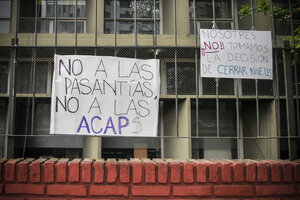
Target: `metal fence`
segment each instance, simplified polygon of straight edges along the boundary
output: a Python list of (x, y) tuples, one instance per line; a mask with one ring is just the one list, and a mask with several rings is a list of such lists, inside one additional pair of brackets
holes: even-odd
[[(120, 25), (122, 21), (117, 14), (117, 6), (120, 1), (114, 0), (108, 5), (114, 5), (106, 22), (112, 26), (108, 32), (114, 35), (113, 46), (99, 46), (98, 42), (102, 39), (98, 31), (98, 5), (100, 1), (93, 1), (95, 9), (93, 13), (94, 24), (93, 43), (89, 46), (78, 46), (78, 35), (85, 33), (85, 15), (79, 14), (78, 9), (83, 1), (76, 0), (70, 9), (74, 9), (73, 15), (66, 19), (58, 13), (59, 1), (53, 1), (52, 7), (54, 11), (46, 22), (41, 15), (41, 5), (36, 0), (31, 10), (22, 11), (23, 1), (16, 1), (16, 24), (12, 46), (0, 46), (0, 127), (1, 147), (0, 155), (5, 156), (9, 154), (11, 143), (15, 148), (15, 155), (23, 155), (31, 151), (30, 147), (41, 141), (35, 139), (45, 137), (43, 148), (82, 148), (83, 142), (83, 137), (63, 136), (53, 136), (62, 139), (60, 144), (49, 144), (58, 140), (49, 140), (50, 114), (50, 103), (54, 54), (67, 55), (75, 54), (80, 55), (114, 56), (145, 59), (156, 58), (161, 60), (161, 87), (159, 136), (155, 138), (139, 139), (119, 139), (118, 144), (123, 143), (132, 147), (137, 143), (148, 143), (148, 149), (153, 150), (152, 157), (164, 157), (165, 145), (167, 140), (191, 138), (192, 158), (205, 158), (205, 151), (212, 143), (216, 145), (229, 144), (231, 158), (246, 158), (247, 145), (257, 147), (258, 158), (268, 158), (273, 156), (264, 153), (264, 148), (269, 148), (278, 141), (280, 158), (298, 159), (300, 153), (299, 96), (300, 64), (295, 55), (300, 52), (295, 46), (294, 25), (298, 24), (291, 19), (288, 26), (285, 21), (282, 26), (287, 26), (291, 29), (285, 33), (280, 32), (282, 24), (272, 21), (273, 41), (274, 75), (273, 80), (244, 80), (202, 78), (200, 72), (200, 50), (197, 36), (198, 22), (202, 28), (212, 21), (219, 28), (224, 24), (229, 23), (231, 28), (235, 28), (234, 1), (190, 1), (190, 31), (194, 36), (194, 46), (184, 47), (178, 45), (177, 15), (170, 22), (174, 23), (173, 37), (174, 45), (170, 46), (157, 46), (158, 26), (152, 26), (153, 46), (140, 46), (138, 37), (141, 33), (138, 23), (144, 23), (135, 12), (130, 17), (134, 41), (134, 45), (124, 46), (119, 46)], [(63, 46), (59, 44), (63, 38), (59, 23), (69, 23), (64, 31), (74, 36), (74, 46)], [(54, 34), (54, 44), (45, 46), (38, 39), (39, 34), (47, 31), (50, 26)], [(263, 116), (269, 112), (274, 112), (276, 125), (273, 124), (270, 130), (275, 130), (276, 134), (266, 134), (262, 131), (266, 128), (264, 124), (270, 118)], [(190, 116), (191, 134), (183, 134), (180, 130), (182, 116)], [(276, 42), (282, 34), (292, 36), (292, 47), (288, 42), (283, 48)], [(18, 45), (18, 38), (21, 33), (28, 33), (28, 41), (33, 41), (28, 45)], [(210, 10), (207, 17), (195, 15), (198, 7), (209, 6)], [(222, 15), (215, 10), (224, 4), (220, 2), (226, 2), (232, 9)], [(161, 17), (155, 14), (147, 19), (147, 23), (156, 24), (161, 21)], [(190, 113), (186, 115), (181, 114), (182, 105), (189, 100)], [(293, 1), (283, 4), (273, 4), (287, 7), (291, 11)], [(153, 0), (153, 9), (157, 11), (156, 6), (161, 5), (158, 0)], [(176, 0), (173, 0), (173, 12), (176, 13)], [(134, 0), (134, 7), (136, 11), (139, 0)], [(251, 26), (255, 28), (253, 16)], [(109, 144), (109, 137), (103, 137)], [(118, 149), (112, 145), (111, 149)], [(173, 128), (165, 128), (166, 125)]]

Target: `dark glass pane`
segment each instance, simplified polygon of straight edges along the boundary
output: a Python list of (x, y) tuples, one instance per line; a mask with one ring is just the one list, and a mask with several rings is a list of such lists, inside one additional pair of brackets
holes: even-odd
[[(137, 22), (137, 29), (139, 34), (153, 34), (154, 32), (153, 21), (144, 21), (142, 22)], [(156, 32), (158, 35), (159, 31), (159, 22), (157, 22), (156, 25)]]
[(114, 32), (114, 22), (112, 21), (104, 21), (104, 33), (109, 34), (113, 34)]
[(230, 19), (232, 18), (232, 9), (231, 0), (215, 0), (215, 8), (216, 18), (220, 18), (225, 19), (223, 18)]
[[(196, 90), (195, 67), (195, 63), (193, 62), (178, 62), (177, 65), (177, 88), (178, 94), (195, 94)], [(168, 62), (167, 65), (167, 93), (170, 94), (175, 94), (175, 63), (173, 62)]]
[[(214, 100), (200, 100), (198, 106), (198, 124), (199, 136), (216, 136), (217, 130), (217, 122), (216, 101)], [(229, 101), (220, 100), (219, 105), (219, 125), (220, 135), (225, 137), (229, 136), (234, 137), (236, 136), (236, 113), (235, 102)], [(192, 125), (192, 135), (196, 137), (196, 102), (192, 101), (191, 113)]]
[(104, 11), (104, 17), (107, 18), (113, 18), (114, 16), (114, 1), (112, 0), (105, 0)]
[(7, 93), (8, 79), (8, 64), (10, 63), (6, 62), (0, 62), (0, 93)]
[[(75, 12), (77, 12), (77, 17), (85, 17), (86, 15), (86, 0), (77, 0), (77, 11), (75, 11), (76, 9), (76, 1), (74, 0), (57, 0), (57, 16), (60, 17), (68, 18), (70, 17), (74, 18), (75, 16)], [(41, 0), (43, 1), (38, 1), (38, 11), (38, 17), (55, 17), (55, 0)], [(36, 0), (28, 0), (24, 1), (20, 1), (20, 17), (35, 17), (35, 9), (36, 3), (35, 5)]]
[(154, 1), (152, 0), (137, 0), (137, 18), (154, 18), (154, 13), (156, 13), (156, 17), (159, 18), (159, 1), (156, 1), (156, 9), (154, 12)]
[[(213, 11), (212, 0), (197, 0), (195, 1), (196, 7), (196, 18), (213, 18)], [(193, 17), (193, 15), (189, 16), (192, 17)]]
[(120, 0), (122, 1), (117, 1), (117, 18), (134, 18), (134, 1), (128, 0)]
[[(59, 23), (58, 21), (57, 28), (57, 33), (75, 33), (75, 23), (73, 20), (72, 22), (66, 21), (60, 21)], [(84, 33), (84, 22), (81, 22), (77, 21), (77, 33)]]
[(134, 33), (135, 29), (134, 31), (134, 21), (118, 21), (117, 24), (117, 33), (122, 34)]

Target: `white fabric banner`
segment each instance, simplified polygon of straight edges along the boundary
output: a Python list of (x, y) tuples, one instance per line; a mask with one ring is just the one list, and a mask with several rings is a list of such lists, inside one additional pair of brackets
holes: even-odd
[(159, 60), (154, 59), (148, 60), (143, 60), (126, 58), (97, 56), (65, 55), (66, 56), (54, 55), (54, 68), (51, 105), (51, 119), (50, 134), (94, 135), (131, 136), (157, 136), (157, 132), (159, 101), (160, 86), (159, 65)]
[(273, 79), (273, 68), (271, 31), (256, 31), (234, 30), (203, 29), (200, 29), (201, 51), (201, 77), (229, 78), (246, 79)]

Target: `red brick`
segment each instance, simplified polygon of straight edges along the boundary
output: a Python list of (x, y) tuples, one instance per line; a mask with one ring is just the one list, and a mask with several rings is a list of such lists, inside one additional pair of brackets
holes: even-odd
[(47, 160), (45, 159), (38, 159), (29, 164), (29, 170), (30, 182), (34, 183), (38, 183), (41, 182), (41, 164)]
[(300, 182), (300, 163), (296, 163), (294, 166), (294, 179), (296, 182)]
[[(38, 197), (40, 198), (26, 198), (26, 200), (68, 200), (65, 198), (58, 198), (54, 197), (52, 198), (50, 197), (42, 198)], [(72, 200), (76, 200), (74, 199), (72, 198)], [(84, 200), (82, 199), (81, 199), (80, 200)], [(78, 200), (80, 199), (76, 199)]]
[(44, 193), (44, 185), (30, 184), (6, 184), (5, 187), (5, 193), (8, 194), (28, 194), (43, 195)]
[(257, 185), (256, 188), (256, 195), (259, 196), (265, 196), (282, 195), (293, 195), (295, 193), (293, 185)]
[(109, 161), (111, 162), (107, 162), (106, 165), (106, 172), (107, 176), (106, 176), (108, 184), (109, 183), (115, 183), (117, 180), (118, 172), (118, 168), (117, 168), (118, 166), (116, 161)]
[(196, 166), (197, 174), (197, 182), (201, 183), (205, 183), (207, 180), (207, 164), (202, 162), (197, 162)]
[(268, 180), (269, 172), (269, 168), (268, 163), (264, 162), (258, 162), (257, 165), (257, 182), (267, 182)]
[(4, 166), (5, 166), (5, 181), (8, 182), (15, 182), (15, 175), (16, 171), (15, 173), (16, 164), (22, 160), (20, 159), (11, 159), (7, 161)]
[(110, 185), (91, 185), (90, 188), (90, 195), (93, 196), (121, 196), (128, 197), (128, 186), (124, 186)]
[(130, 181), (130, 163), (126, 161), (121, 161), (119, 162), (120, 172), (120, 182), (123, 183), (129, 183)]
[(233, 164), (226, 162), (224, 163), (222, 163), (221, 166), (222, 182), (225, 183), (231, 183), (232, 181), (232, 172), (231, 165)]
[(256, 164), (252, 162), (248, 162), (250, 163), (246, 163), (246, 181), (249, 182), (255, 182), (256, 180)]
[(173, 186), (173, 195), (176, 196), (207, 196), (211, 196), (212, 192), (212, 190), (211, 186)]
[(18, 163), (17, 166), (17, 182), (24, 183), (26, 183), (28, 179), (28, 175), (29, 167), (28, 165), (34, 160), (33, 158), (29, 158), (25, 160), (22, 160), (24, 161)]
[(80, 176), (79, 168), (81, 159), (76, 159), (72, 160), (72, 161), (68, 163), (68, 178), (69, 182), (79, 182), (79, 174)]
[(283, 162), (282, 164), (283, 178), (283, 182), (292, 182), (293, 178), (293, 164), (289, 162)]
[(215, 186), (214, 187), (214, 192), (216, 196), (226, 197), (235, 196), (252, 196), (254, 195), (254, 191), (253, 186), (247, 185), (217, 185)]
[(154, 196), (152, 197), (159, 196), (169, 196), (170, 194), (170, 187), (168, 186), (132, 186), (132, 195), (135, 196)]
[(3, 184), (0, 184), (0, 194), (4, 193), (3, 192)]
[(210, 162), (208, 166), (209, 170), (209, 181), (212, 182), (218, 182), (219, 180), (219, 165), (218, 163)]
[(233, 172), (234, 182), (243, 182), (244, 180), (244, 164), (242, 163), (233, 163)]
[(170, 167), (171, 173), (170, 182), (173, 183), (180, 183), (181, 177), (181, 164), (178, 162), (170, 162)]
[(0, 182), (2, 178), (2, 167), (7, 160), (8, 159), (2, 158), (0, 160)]
[(155, 170), (156, 166), (155, 163), (151, 161), (146, 161), (148, 162), (144, 162), (145, 168), (145, 183), (155, 183), (156, 179), (156, 168)]
[(139, 183), (143, 182), (142, 181), (143, 169), (142, 162), (137, 160), (134, 160), (132, 163), (132, 168), (133, 178), (132, 176), (133, 182), (134, 184)]
[(104, 161), (102, 160), (96, 160), (96, 163), (95, 161), (93, 165), (94, 171), (94, 183), (103, 183), (104, 179)]
[(86, 186), (82, 185), (48, 185), (47, 188), (47, 195), (62, 195), (79, 196), (86, 196), (87, 192), (86, 190)]
[(81, 164), (81, 181), (84, 183), (90, 183), (91, 181), (91, 169), (92, 161), (87, 159), (85, 159)]
[(167, 163), (161, 160), (159, 161), (157, 161), (157, 168), (158, 178), (157, 176), (158, 180), (158, 183), (166, 184), (168, 180), (168, 167)]
[(44, 182), (46, 183), (50, 183), (54, 182), (54, 165), (57, 160), (56, 158), (52, 158), (52, 159), (46, 161), (42, 166), (43, 166), (44, 178)]
[(184, 183), (193, 183), (194, 181), (194, 163), (190, 162), (183, 162), (183, 179)]
[(61, 183), (65, 183), (67, 180), (67, 168), (68, 160), (70, 159), (61, 159), (55, 164), (56, 174), (56, 182)]
[(281, 180), (281, 164), (277, 162), (272, 162), (270, 163), (271, 173), (271, 182), (280, 182)]

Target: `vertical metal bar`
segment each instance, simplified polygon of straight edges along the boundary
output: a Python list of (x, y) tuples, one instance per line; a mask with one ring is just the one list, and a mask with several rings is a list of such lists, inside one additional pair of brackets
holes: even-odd
[(135, 36), (134, 34), (135, 38), (135, 48), (137, 45), (137, 4), (136, 0), (134, 0), (134, 20), (135, 34), (134, 32)]
[(285, 80), (286, 100), (286, 106), (288, 134), (289, 159), (294, 160), (297, 158), (297, 146), (296, 141), (291, 138), (291, 136), (296, 136), (296, 128), (295, 113), (294, 108), (295, 110), (294, 104), (293, 87), (292, 72), (293, 74), (291, 67), (291, 54), (289, 49), (289, 41), (284, 41), (284, 60), (285, 64), (284, 68), (285, 76)]
[[(273, 91), (276, 91), (276, 98), (277, 102), (276, 107), (276, 118), (277, 126), (276, 124), (277, 130), (277, 136), (281, 135), (280, 118), (280, 98), (279, 81), (278, 64), (278, 53), (276, 49), (275, 51), (273, 51), (275, 55), (275, 67), (276, 79), (275, 90)], [(277, 47), (277, 42), (276, 38), (275, 25), (273, 11), (273, 4), (272, 0), (270, 0), (271, 7), (272, 19), (272, 34), (274, 42), (274, 46)]]
[(38, 0), (36, 0), (35, 15), (35, 44), (34, 53), (33, 57), (34, 57), (32, 81), (33, 81), (32, 84), (32, 111), (31, 116), (32, 114), (31, 123), (31, 135), (33, 135), (34, 129), (34, 121), (35, 103), (35, 95), (36, 91), (35, 88), (36, 82), (35, 84), (36, 78), (36, 64), (37, 44), (37, 29), (38, 11)]
[(213, 7), (212, 5), (213, 11), (213, 24), (212, 28), (214, 29), (217, 28), (216, 22), (215, 11), (215, 0), (212, 1)]
[(37, 32), (38, 18), (38, 0), (35, 0), (35, 5), (36, 3), (35, 8), (35, 30), (34, 34), (35, 42), (35, 46), (37, 46)]
[(236, 89), (235, 88), (236, 94), (236, 115), (237, 125), (236, 123), (237, 127), (237, 140), (238, 148), (237, 146), (238, 152), (238, 159), (243, 159), (244, 157), (244, 151), (243, 142), (243, 138), (241, 134), (240, 127), (240, 120), (239, 103), (239, 80), (237, 79), (235, 79), (235, 83)]
[(117, 44), (117, 30), (116, 32), (117, 24), (116, 18), (117, 12), (116, 14), (117, 9), (116, 4), (116, 0), (114, 0), (114, 45), (116, 48)]
[[(176, 133), (177, 137), (179, 137), (178, 122), (178, 84), (177, 67), (177, 47), (175, 50), (175, 95), (176, 97), (175, 102), (175, 106), (176, 128)], [(174, 24), (174, 44), (176, 48), (177, 46), (177, 24), (176, 7), (176, 0), (173, 0), (173, 4)]]
[(260, 134), (260, 123), (259, 108), (259, 104), (258, 89), (258, 81), (259, 80), (255, 79), (255, 83), (256, 97), (256, 111), (257, 127), (257, 137), (258, 137), (262, 136)]
[(161, 146), (161, 158), (162, 160), (165, 156), (164, 151), (164, 122), (163, 124), (164, 120), (163, 113), (164, 102), (160, 102), (160, 124), (161, 140), (160, 138)]
[(234, 9), (234, 0), (231, 0), (231, 12), (232, 16), (230, 17), (232, 17), (233, 25), (232, 29), (235, 29), (236, 25), (235, 27), (235, 16), (234, 12), (235, 14)]
[(194, 16), (193, 14), (194, 20), (194, 33), (195, 47), (197, 47), (197, 30), (198, 32), (197, 28), (196, 13), (196, 7), (195, 0), (193, 0), (193, 12)]
[[(55, 47), (58, 47), (57, 46), (57, 1), (59, 0), (55, 0)], [(55, 55), (56, 53), (56, 48), (55, 49)]]
[(175, 112), (176, 122), (176, 133), (177, 137), (179, 137), (178, 124), (178, 83), (177, 68), (177, 49), (175, 49), (175, 93), (176, 97), (175, 102), (175, 110), (176, 114)]
[[(256, 101), (256, 118), (257, 122), (256, 120), (257, 126), (257, 137), (260, 137), (260, 124), (259, 107), (259, 103), (258, 86), (258, 81), (259, 80), (255, 79), (255, 85)], [(252, 25), (251, 29), (254, 30), (255, 30), (255, 26), (254, 9), (254, 4), (253, 0), (251, 0), (251, 21)]]
[[(296, 53), (294, 49), (294, 58), (293, 56), (294, 64), (294, 72), (295, 86), (296, 104), (296, 112), (297, 120), (298, 136), (300, 136), (300, 125), (299, 104), (299, 98), (298, 89), (297, 82), (298, 84), (297, 70), (297, 66)], [(292, 4), (291, 0), (289, 0), (289, 10), (291, 18), (291, 26), (292, 36), (293, 48), (296, 48), (295, 43), (295, 36), (293, 24), (293, 17), (292, 8)]]
[(251, 29), (254, 30), (255, 30), (255, 26), (254, 11), (254, 4), (253, 0), (251, 0), (251, 19), (252, 25)]
[(16, 20), (15, 25), (16, 23), (15, 30), (14, 38), (12, 41), (13, 49), (11, 52), (11, 60), (10, 58), (11, 64), (9, 70), (9, 76), (10, 74), (9, 81), (9, 95), (8, 114), (8, 118), (7, 127), (4, 140), (4, 150), (3, 155), (6, 159), (7, 158), (9, 157), (8, 146), (8, 136), (14, 134), (14, 128), (15, 108), (15, 71), (17, 64), (17, 55), (18, 37), (19, 17), (19, 0), (17, 0), (16, 3)]
[(177, 22), (176, 7), (176, 0), (173, 0), (174, 7), (173, 5), (174, 11), (174, 44), (176, 48), (177, 46)]
[(156, 27), (156, 0), (153, 0), (154, 4), (154, 20), (153, 31), (154, 29), (153, 38), (153, 46), (156, 47), (157, 45), (156, 30), (157, 32)]
[(137, 48), (135, 48), (134, 53), (134, 57), (136, 60), (137, 56)]
[[(95, 19), (94, 30), (94, 36), (95, 38), (94, 39), (95, 47), (97, 47), (97, 1), (99, 0), (95, 0), (95, 16), (94, 21)], [(97, 48), (95, 48), (95, 55), (97, 55)]]
[[(219, 119), (219, 78), (215, 78), (216, 90), (216, 109), (217, 131), (217, 137), (220, 137)], [(215, 0), (213, 0), (213, 24), (212, 29), (216, 29), (217, 27), (216, 23), (215, 8)]]
[(15, 41), (14, 46), (17, 46), (18, 44), (17, 39), (18, 41), (18, 35), (19, 21), (19, 1), (21, 0), (15, 0), (17, 1), (17, 5), (15, 6), (17, 6), (16, 11), (17, 12), (16, 15), (16, 23), (15, 34), (15, 38), (14, 36)]
[(198, 114), (199, 108), (199, 80), (198, 63), (198, 50), (196, 47), (195, 52), (195, 59), (196, 75), (196, 134), (198, 138), (199, 135), (199, 112)]
[(77, 53), (77, 12), (78, 0), (75, 0), (75, 56)]
[(216, 86), (216, 110), (217, 126), (217, 137), (220, 137), (220, 129), (219, 124), (220, 126), (219, 121), (219, 78), (215, 78)]

